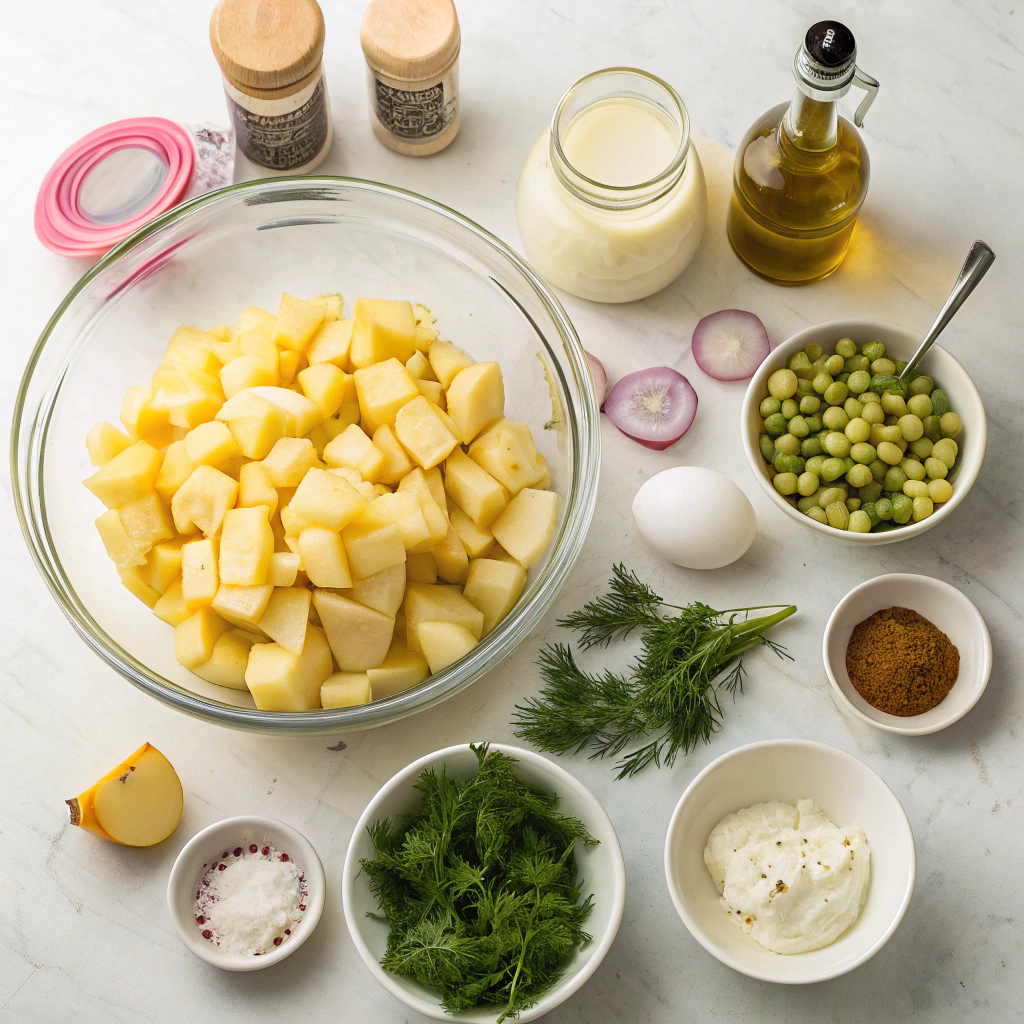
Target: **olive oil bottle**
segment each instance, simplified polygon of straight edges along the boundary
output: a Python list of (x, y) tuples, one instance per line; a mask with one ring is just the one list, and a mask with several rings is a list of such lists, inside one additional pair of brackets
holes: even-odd
[(833, 273), (844, 260), (869, 181), (869, 160), (861, 137), (853, 124), (838, 115), (838, 100), (855, 85), (867, 91), (853, 119), (859, 128), (880, 84), (856, 68), (856, 42), (850, 30), (836, 21), (824, 21), (810, 27), (792, 66), (798, 87), (791, 102), (772, 108), (748, 130), (739, 147), (734, 170), (734, 188), (728, 218), (728, 237), (737, 254), (754, 270), (778, 283), (797, 284), (821, 279)]

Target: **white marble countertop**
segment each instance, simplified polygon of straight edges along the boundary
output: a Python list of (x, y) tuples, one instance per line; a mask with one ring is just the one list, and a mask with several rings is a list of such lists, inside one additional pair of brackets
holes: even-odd
[[(1020, 1018), (1024, 947), (1014, 892), (1024, 869), (1020, 832), (1022, 711), (1022, 461), (1019, 423), (1021, 306), (1020, 101), (1024, 12), (1007, 3), (965, 4), (950, 0), (892, 0), (841, 11), (804, 0), (695, 0), (686, 4), (629, 0), (461, 1), (463, 126), (454, 146), (426, 162), (402, 158), (380, 147), (369, 130), (358, 32), (361, 0), (325, 0), (328, 75), (335, 122), (335, 147), (321, 170), (395, 183), (450, 204), (517, 245), (513, 193), (520, 164), (566, 86), (598, 67), (632, 63), (665, 77), (683, 93), (696, 129), (718, 142), (701, 145), (711, 181), (712, 216), (701, 252), (680, 281), (644, 303), (608, 308), (565, 299), (584, 343), (604, 360), (611, 376), (666, 362), (689, 374), (702, 398), (697, 422), (683, 443), (661, 454), (643, 451), (604, 423), (604, 467), (597, 513), (581, 562), (544, 624), (501, 668), (442, 706), (388, 728), (335, 741), (277, 739), (234, 733), (186, 718), (142, 695), (90, 654), (60, 614), (24, 549), (4, 478), (0, 662), (0, 1022), (205, 1020), (225, 1024), (296, 1019), (391, 1023), (420, 1020), (373, 982), (346, 934), (338, 886), (347, 841), (363, 806), (384, 780), (416, 756), (456, 741), (513, 738), (508, 719), (515, 700), (537, 688), (532, 658), (559, 616), (583, 603), (621, 557), (669, 599), (735, 603), (795, 600), (801, 612), (776, 632), (796, 659), (786, 665), (761, 652), (749, 658), (750, 682), (711, 745), (636, 782), (615, 782), (606, 764), (562, 759), (607, 806), (621, 837), (629, 875), (626, 911), (616, 943), (594, 979), (547, 1020), (560, 1024), (598, 1021), (1000, 1021)], [(734, 430), (742, 388), (713, 384), (694, 366), (686, 344), (697, 318), (728, 305), (754, 309), (777, 342), (808, 323), (861, 314), (926, 328), (977, 235), (1000, 254), (992, 272), (945, 338), (976, 379), (989, 412), (989, 454), (977, 485), (953, 518), (917, 540), (869, 550), (822, 542), (772, 510), (746, 467)], [(702, 767), (735, 745), (770, 737), (808, 737), (835, 745), (867, 761), (895, 791), (911, 818), (919, 854), (917, 890), (903, 924), (878, 956), (848, 976), (813, 988), (773, 986), (736, 975), (697, 946), (671, 907), (662, 872), (663, 835), (678, 795)], [(210, 0), (93, 1), (3, 5), (5, 158), (0, 166), (1, 300), (7, 370), (0, 382), (0, 417), (6, 425), (23, 366), (44, 322), (84, 267), (51, 255), (33, 237), (31, 215), (38, 182), (57, 153), (84, 133), (117, 117), (160, 115), (185, 121), (226, 120), (219, 76), (206, 39)], [(872, 161), (871, 189), (850, 259), (833, 279), (801, 289), (781, 290), (745, 272), (724, 242), (721, 212), (730, 154), (749, 121), (793, 90), (788, 64), (806, 26), (829, 14), (850, 17), (866, 69), (883, 83), (864, 130)], [(967, 718), (938, 735), (909, 740), (873, 730), (836, 710), (820, 660), (820, 635), (833, 604), (863, 579), (894, 569), (927, 573), (952, 582), (978, 604), (992, 631), (996, 666), (986, 695)], [(225, 974), (198, 961), (177, 940), (164, 902), (167, 873), (178, 850), (201, 826), (239, 812), (279, 816), (301, 829), (321, 852), (331, 886), (327, 909), (313, 938), (282, 965), (256, 974)], [(669, 567), (643, 552), (628, 518), (632, 493), (647, 475), (678, 462), (720, 466), (749, 493), (760, 517), (758, 537), (747, 557), (728, 569), (702, 574)], [(154, 849), (132, 851), (70, 828), (63, 802), (146, 739), (160, 747), (178, 768), (186, 791), (186, 814), (175, 836)]]

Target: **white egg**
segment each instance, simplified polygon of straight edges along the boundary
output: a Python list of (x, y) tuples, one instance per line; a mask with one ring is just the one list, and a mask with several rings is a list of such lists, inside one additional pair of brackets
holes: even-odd
[(756, 536), (756, 520), (753, 506), (740, 488), (721, 473), (700, 467), (680, 466), (658, 473), (643, 484), (634, 498), (632, 512), (639, 535), (650, 548), (675, 564), (692, 569), (710, 569), (723, 567), (743, 557)]

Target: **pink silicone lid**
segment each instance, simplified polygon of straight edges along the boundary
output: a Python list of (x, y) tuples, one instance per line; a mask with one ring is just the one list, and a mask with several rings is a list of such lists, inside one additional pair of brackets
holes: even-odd
[[(70, 257), (98, 257), (150, 220), (176, 205), (185, 191), (193, 170), (195, 154), (191, 137), (182, 126), (162, 118), (133, 118), (112, 123), (90, 133), (68, 148), (49, 170), (40, 187), (35, 207), (34, 224), (37, 238), (53, 252)], [(128, 148), (147, 149), (166, 164), (166, 174), (152, 199), (142, 208), (116, 223), (97, 223), (82, 208), (81, 193), (89, 174), (110, 155)]]

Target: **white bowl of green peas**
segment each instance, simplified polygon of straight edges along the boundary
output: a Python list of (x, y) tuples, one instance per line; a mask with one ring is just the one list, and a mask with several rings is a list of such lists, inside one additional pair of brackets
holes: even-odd
[(886, 321), (852, 318), (824, 323), (800, 332), (772, 350), (747, 387), (741, 414), (742, 441), (754, 475), (772, 502), (807, 529), (856, 544), (885, 544), (917, 536), (947, 518), (966, 496), (982, 468), (987, 438), (985, 413), (979, 392), (964, 367), (946, 350), (934, 344), (911, 381), (894, 380), (921, 341), (919, 334)]

